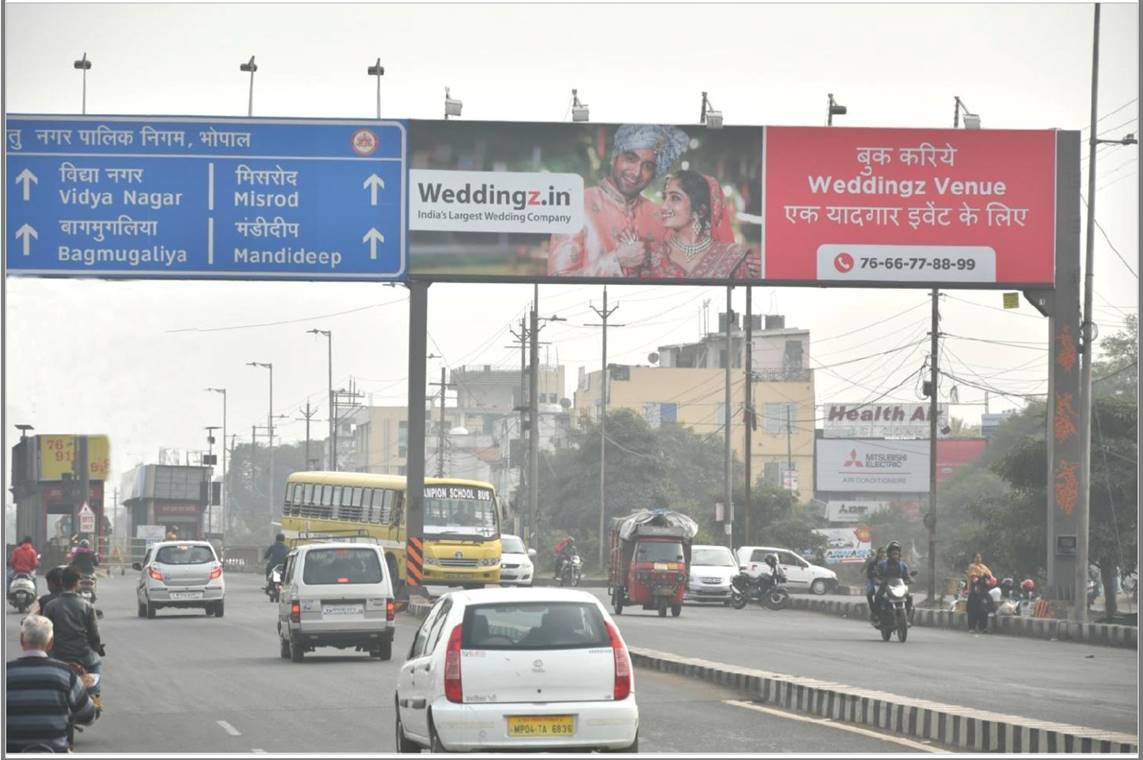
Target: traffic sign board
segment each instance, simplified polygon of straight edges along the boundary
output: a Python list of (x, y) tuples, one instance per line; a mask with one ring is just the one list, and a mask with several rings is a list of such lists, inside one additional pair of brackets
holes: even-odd
[(406, 187), (406, 124), (396, 121), (371, 121), (173, 117), (100, 117), (10, 115), (6, 128), (6, 169), (11, 182), (6, 202), (7, 270), (15, 275), (147, 278), (399, 280), (405, 275)]

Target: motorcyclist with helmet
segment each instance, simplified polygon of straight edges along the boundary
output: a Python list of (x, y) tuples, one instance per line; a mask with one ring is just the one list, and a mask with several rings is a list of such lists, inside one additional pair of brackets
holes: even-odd
[(97, 553), (92, 549), (90, 541), (82, 538), (69, 554), (68, 559), (70, 564), (76, 568), (81, 575), (88, 576), (94, 575), (95, 571), (95, 567), (99, 564), (99, 558)]
[(560, 577), (564, 564), (569, 561), (578, 554), (574, 537), (568, 535), (554, 546), (555, 560), (555, 569), (554, 578), (558, 579)]
[(263, 557), (267, 562), (265, 573), (267, 584), (266, 588), (269, 589), (270, 579), (273, 568), (284, 562), (290, 551), (289, 547), (285, 542), (285, 537), (283, 533), (278, 533), (275, 537), (275, 542), (270, 545), (265, 551)]
[[(874, 573), (874, 579), (878, 586), (874, 602), (876, 610), (882, 601), (888, 582), (894, 579), (901, 579), (907, 582), (911, 578), (911, 573), (906, 563), (901, 560), (901, 547), (898, 541), (893, 540), (885, 548), (886, 558), (877, 563)], [(906, 612), (911, 625), (913, 614), (913, 604), (912, 595), (908, 594), (906, 598)], [(873, 623), (877, 621), (876, 612), (874, 612)]]

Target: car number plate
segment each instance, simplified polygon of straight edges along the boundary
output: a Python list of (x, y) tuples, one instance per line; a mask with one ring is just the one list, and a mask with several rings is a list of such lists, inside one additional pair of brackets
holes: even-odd
[(470, 576), (466, 574), (460, 573), (448, 573), (447, 576), (448, 579), (464, 580), (470, 578)]
[(172, 591), (169, 595), (171, 600), (184, 600), (199, 599), (203, 598), (203, 592), (199, 591)]
[(547, 715), (543, 716), (507, 716), (507, 731), (509, 736), (516, 737), (564, 737), (573, 736), (575, 732), (575, 718), (571, 715)]
[(340, 618), (353, 617), (363, 617), (364, 613), (363, 605), (359, 604), (327, 604), (322, 606), (322, 613), (323, 617), (336, 617)]

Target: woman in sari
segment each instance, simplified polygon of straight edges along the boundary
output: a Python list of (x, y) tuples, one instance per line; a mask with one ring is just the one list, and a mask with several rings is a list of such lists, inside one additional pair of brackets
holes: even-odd
[(655, 244), (651, 251), (649, 264), (643, 276), (649, 279), (749, 279), (759, 277), (759, 252), (734, 241), (730, 220), (730, 209), (716, 180), (690, 170), (683, 170), (668, 177), (664, 186), (664, 199), (659, 211), (667, 234), (664, 242)]

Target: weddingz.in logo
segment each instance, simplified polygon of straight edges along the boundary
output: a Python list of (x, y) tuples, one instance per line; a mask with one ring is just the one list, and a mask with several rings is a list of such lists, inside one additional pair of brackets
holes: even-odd
[(472, 183), (465, 183), (458, 188), (445, 187), (442, 182), (418, 182), (417, 187), (422, 203), (464, 204), (509, 206), (514, 210), (521, 211), (531, 206), (538, 207), (550, 206), (555, 207), (569, 207), (572, 202), (572, 192), (549, 185), (546, 190), (534, 189), (498, 189), (494, 184), (482, 183), (474, 187)]

